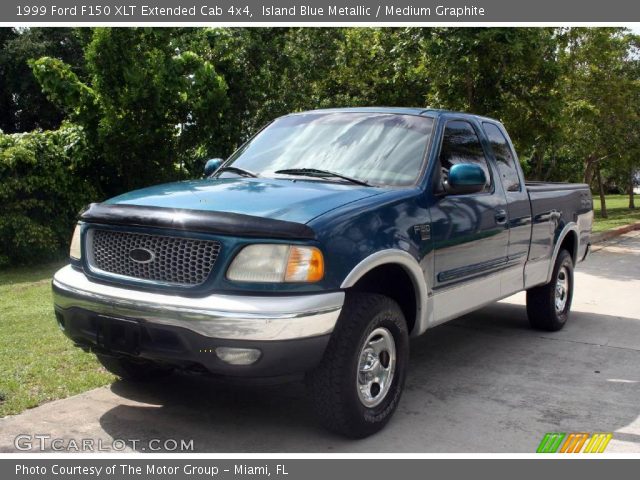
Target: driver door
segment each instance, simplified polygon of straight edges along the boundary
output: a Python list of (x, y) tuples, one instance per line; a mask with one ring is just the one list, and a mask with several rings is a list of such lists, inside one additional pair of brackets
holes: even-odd
[[(439, 323), (458, 316), (501, 297), (500, 271), (506, 267), (509, 237), (506, 195), (491, 162), (486, 154), (482, 131), (471, 120), (452, 117), (446, 119), (443, 131), (439, 156), (435, 171), (434, 188), (438, 200), (431, 209), (432, 223), (431, 227), (434, 244), (434, 276), (432, 280), (434, 301), (434, 322)], [(441, 187), (451, 166), (458, 163), (475, 163), (484, 170), (487, 181), (484, 190), (471, 194), (446, 194)]]

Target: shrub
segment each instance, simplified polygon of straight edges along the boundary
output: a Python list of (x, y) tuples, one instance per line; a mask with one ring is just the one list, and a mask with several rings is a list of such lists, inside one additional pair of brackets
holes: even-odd
[(89, 178), (90, 153), (82, 127), (71, 124), (63, 124), (59, 130), (14, 134), (0, 134), (0, 266), (31, 263), (49, 260), (61, 256), (69, 243), (73, 227), (80, 209), (98, 196), (96, 190)]

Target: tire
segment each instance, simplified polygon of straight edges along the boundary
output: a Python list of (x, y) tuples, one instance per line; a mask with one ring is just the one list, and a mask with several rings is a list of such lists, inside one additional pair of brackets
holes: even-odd
[(573, 273), (574, 267), (572, 258), (568, 250), (561, 250), (558, 255), (553, 269), (552, 280), (547, 284), (527, 290), (527, 314), (531, 326), (536, 329), (550, 331), (557, 331), (563, 328), (568, 319), (572, 302), (574, 278)]
[(160, 366), (151, 362), (145, 361), (138, 361), (122, 357), (111, 356), (102, 354), (95, 354), (98, 360), (106, 370), (124, 380), (130, 381), (141, 382), (154, 380), (169, 375), (172, 371), (172, 369)]
[[(354, 292), (347, 295), (341, 315), (319, 366), (307, 375), (307, 388), (321, 422), (327, 429), (350, 438), (364, 438), (382, 429), (391, 418), (397, 407), (404, 387), (409, 355), (409, 340), (407, 326), (403, 313), (396, 302), (384, 295)], [(370, 368), (376, 373), (361, 373)]]

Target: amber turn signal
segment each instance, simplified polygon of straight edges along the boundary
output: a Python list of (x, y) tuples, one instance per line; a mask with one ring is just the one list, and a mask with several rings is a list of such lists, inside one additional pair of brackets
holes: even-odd
[(307, 247), (291, 246), (290, 248), (285, 277), (285, 282), (316, 282), (322, 279), (324, 275), (324, 261), (321, 251), (315, 247)]

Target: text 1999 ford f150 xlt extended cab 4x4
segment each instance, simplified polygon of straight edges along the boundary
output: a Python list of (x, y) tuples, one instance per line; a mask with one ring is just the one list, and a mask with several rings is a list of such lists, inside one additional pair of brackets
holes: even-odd
[(284, 116), (267, 126), (225, 161), (209, 160), (204, 179), (162, 185), (131, 192), (89, 207), (81, 215), (71, 246), (71, 264), (56, 273), (53, 284), (56, 317), (62, 329), (76, 344), (95, 353), (106, 368), (125, 379), (145, 379), (179, 369), (237, 377), (288, 377), (303, 373), (322, 422), (330, 429), (351, 437), (363, 437), (381, 429), (398, 406), (408, 366), (409, 338), (423, 334), (427, 329), (522, 290), (527, 290), (527, 311), (532, 327), (550, 330), (562, 329), (568, 317), (572, 298), (574, 265), (587, 255), (593, 215), (591, 194), (586, 184), (526, 183), (510, 139), (500, 122), (474, 115), (416, 108), (359, 108), (315, 111)]

